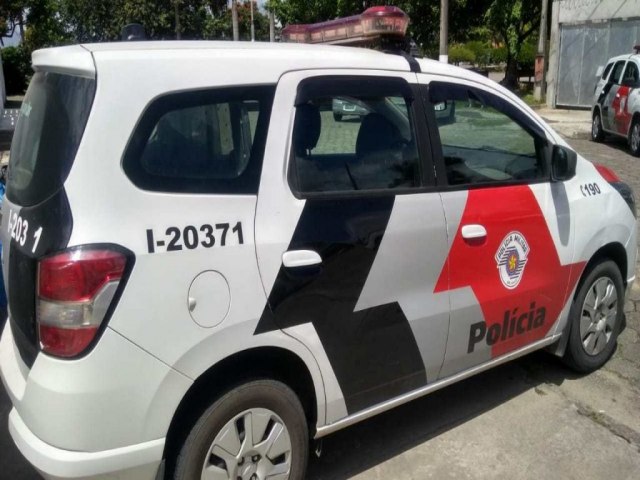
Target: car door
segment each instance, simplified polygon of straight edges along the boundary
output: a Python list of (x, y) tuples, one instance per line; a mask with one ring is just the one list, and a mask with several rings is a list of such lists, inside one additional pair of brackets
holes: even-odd
[(614, 126), (617, 133), (625, 136), (628, 134), (634, 112), (630, 108), (631, 106), (629, 101), (633, 91), (639, 87), (640, 75), (638, 66), (634, 60), (629, 60), (626, 65), (617, 91), (612, 104), (612, 109), (614, 117)]
[[(421, 387), (436, 378), (444, 357), (449, 315), (448, 294), (433, 295), (435, 283), (443, 265), (447, 247), (443, 208), (435, 188), (421, 101), (415, 94), (416, 74), (387, 72), (338, 70), (330, 72), (294, 72), (284, 75), (278, 84), (258, 200), (256, 220), (256, 247), (268, 303), (255, 334), (279, 328), (305, 344), (314, 354), (322, 371), (327, 393), (328, 423)], [(337, 100), (358, 106), (359, 115), (334, 119), (332, 106)]]
[(602, 97), (602, 108), (603, 112), (602, 117), (603, 125), (604, 129), (608, 131), (617, 132), (615, 122), (616, 112), (619, 108), (620, 102), (619, 90), (626, 61), (622, 60), (617, 62), (616, 62), (607, 83), (604, 88), (605, 93)]
[[(551, 334), (568, 298), (570, 279), (579, 271), (571, 266), (573, 241), (567, 196), (562, 183), (551, 183), (549, 163), (550, 142), (541, 126), (506, 98), (471, 82), (446, 82), (423, 75), (420, 80), (428, 84), (427, 102), (439, 110), (439, 119), (433, 111), (433, 143), (450, 244), (446, 265), (436, 286), (436, 292), (450, 292), (451, 312), (447, 349), (440, 377), (446, 377), (532, 344)], [(455, 107), (455, 117), (443, 120), (442, 110)]]

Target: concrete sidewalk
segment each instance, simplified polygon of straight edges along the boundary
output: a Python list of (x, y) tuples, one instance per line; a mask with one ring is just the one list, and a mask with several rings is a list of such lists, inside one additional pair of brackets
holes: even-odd
[(580, 110), (554, 109), (545, 107), (536, 110), (539, 115), (556, 131), (566, 138), (571, 139), (589, 139), (591, 130), (591, 110)]

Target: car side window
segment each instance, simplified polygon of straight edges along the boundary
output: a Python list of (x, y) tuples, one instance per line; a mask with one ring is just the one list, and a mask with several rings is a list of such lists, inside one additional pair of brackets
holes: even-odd
[(617, 84), (621, 84), (623, 70), (625, 65), (625, 60), (616, 62), (609, 80), (609, 82)]
[(604, 70), (601, 77), (602, 80), (606, 80), (614, 64), (613, 62), (611, 63), (609, 63)]
[(144, 113), (126, 151), (123, 161), (123, 168), (135, 185), (146, 190), (170, 192), (256, 194), (258, 187), (268, 120), (273, 93), (273, 87), (247, 87), (168, 94), (153, 101)]
[(629, 61), (627, 64), (622, 81), (623, 84), (637, 84), (640, 80), (640, 75), (638, 67), (635, 62)]
[(304, 82), (299, 86), (295, 115), (290, 166), (290, 181), (293, 190), (302, 195), (309, 194), (379, 190), (396, 190), (417, 188), (423, 186), (422, 175), (411, 108), (412, 92), (407, 82), (397, 78), (363, 77), (315, 77)]
[(549, 179), (549, 170), (547, 164), (547, 142), (543, 132), (516, 107), (506, 100), (479, 89), (462, 85), (439, 82), (432, 82), (429, 86), (429, 97), (434, 107), (448, 185), (470, 185), (490, 183), (508, 183), (545, 181)]

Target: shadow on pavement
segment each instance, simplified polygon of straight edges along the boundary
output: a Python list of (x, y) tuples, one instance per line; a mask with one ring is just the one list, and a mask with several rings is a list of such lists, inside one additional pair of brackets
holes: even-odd
[(565, 379), (580, 377), (566, 368), (555, 358), (543, 352), (537, 352), (523, 358), (488, 371), (341, 431), (324, 439), (322, 456), (318, 459), (315, 455), (311, 457), (307, 479), (312, 480), (340, 480), (350, 478), (388, 460), (476, 417), (543, 383), (561, 385)]

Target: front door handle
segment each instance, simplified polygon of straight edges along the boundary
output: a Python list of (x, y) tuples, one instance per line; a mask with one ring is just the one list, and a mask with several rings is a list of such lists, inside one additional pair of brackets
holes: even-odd
[(322, 259), (318, 253), (312, 250), (291, 250), (283, 253), (282, 260), (283, 265), (288, 268), (305, 267), (310, 266), (322, 264)]
[(478, 224), (471, 224), (465, 225), (461, 228), (462, 237), (467, 240), (473, 240), (482, 239), (486, 238), (487, 234), (486, 228), (482, 225)]

